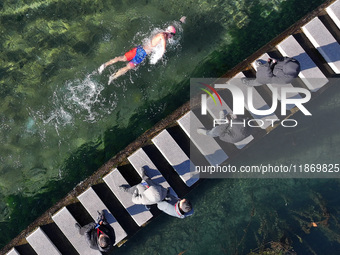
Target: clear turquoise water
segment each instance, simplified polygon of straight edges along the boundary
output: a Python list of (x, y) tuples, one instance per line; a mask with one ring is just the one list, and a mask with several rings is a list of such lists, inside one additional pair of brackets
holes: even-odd
[[(218, 77), (296, 21), (300, 17), (323, 2), (319, 0), (309, 1), (283, 0), (261, 1), (161, 1), (90, 1), (84, 0), (36, 1), (6, 0), (0, 4), (0, 97), (1, 122), (0, 135), (1, 140), (0, 155), (0, 229), (8, 234), (0, 236), (1, 247), (5, 244), (70, 190), (138, 136), (187, 100), (190, 77)], [(138, 44), (155, 29), (164, 27), (179, 19), (183, 14), (189, 18), (175, 43), (171, 45), (163, 61), (154, 65), (145, 64), (121, 78), (114, 85), (106, 86), (108, 77), (118, 66), (107, 70), (100, 76), (93, 72), (104, 62), (123, 53)]]
[[(268, 243), (288, 240), (290, 251), (299, 254), (340, 254), (340, 228), (339, 224), (340, 210), (340, 199), (338, 194), (340, 189), (340, 179), (303, 179), (207, 179), (192, 191), (188, 196), (195, 208), (194, 215), (182, 220), (163, 214), (141, 230), (122, 247), (113, 254), (182, 254), (188, 255), (193, 254), (248, 254), (253, 250), (255, 254), (294, 254), (277, 252), (269, 253), (257, 253), (259, 247), (267, 248), (272, 247)], [(315, 163), (339, 164), (340, 148), (340, 136), (338, 130), (340, 123), (338, 116), (340, 108), (340, 87), (335, 85), (306, 107), (314, 114), (309, 118), (298, 112), (294, 117), (299, 123), (298, 127), (293, 129), (278, 128), (248, 149), (230, 164), (237, 166), (242, 165), (274, 164), (279, 165)], [(316, 222), (318, 227), (311, 227), (311, 222)]]

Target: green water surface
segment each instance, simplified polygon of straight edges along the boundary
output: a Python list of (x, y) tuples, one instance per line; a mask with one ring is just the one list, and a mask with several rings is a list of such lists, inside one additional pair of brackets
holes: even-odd
[[(162, 214), (141, 230), (122, 247), (116, 250), (115, 254), (182, 254), (188, 255), (205, 254), (249, 254), (253, 250), (255, 254), (303, 254), (319, 254), (335, 255), (340, 253), (340, 227), (339, 223), (340, 211), (340, 179), (298, 179), (291, 178), (287, 179), (207, 179), (197, 187), (187, 196), (194, 206), (195, 214), (182, 220)], [(273, 165), (306, 164), (339, 164), (340, 149), (339, 145), (340, 141), (338, 112), (340, 111), (340, 87), (336, 85), (307, 105), (313, 117), (306, 117), (300, 112), (292, 117), (299, 122), (297, 128), (288, 128), (279, 127), (249, 148), (240, 156), (229, 163), (235, 166), (269, 164)], [(278, 248), (277, 242), (288, 244), (285, 249)], [(317, 223), (318, 227), (311, 227), (312, 222)]]
[[(91, 174), (110, 158), (150, 127), (189, 99), (189, 77), (218, 77), (238, 63), (324, 1), (318, 0), (279, 0), (171, 1), (122, 1), (52, 0), (41, 1), (6, 0), (0, 3), (0, 128), (0, 230), (7, 235), (0, 235), (0, 243), (2, 247), (35, 219), (72, 189), (75, 185)], [(101, 64), (139, 44), (156, 29), (161, 29), (173, 23), (179, 31), (162, 61), (152, 66), (147, 61), (136, 70), (130, 72), (108, 86), (108, 76), (123, 65), (118, 64), (104, 71), (102, 75), (97, 75), (96, 70)], [(221, 181), (210, 181), (200, 186), (196, 196), (209, 196), (210, 192), (229, 186)], [(197, 197), (195, 203), (197, 214), (204, 213), (203, 197)], [(182, 25), (177, 22), (182, 15), (187, 16), (187, 23)], [(242, 186), (236, 181), (228, 180), (231, 186)], [(226, 203), (224, 197), (218, 197), (217, 204)], [(249, 199), (238, 192), (241, 201)], [(249, 211), (245, 209), (243, 217), (249, 218)], [(157, 220), (166, 225), (169, 220), (161, 221)], [(210, 182), (215, 189), (208, 188)]]

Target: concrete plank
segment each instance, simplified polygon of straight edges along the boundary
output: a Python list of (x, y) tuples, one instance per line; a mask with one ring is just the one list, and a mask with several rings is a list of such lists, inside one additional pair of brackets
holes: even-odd
[[(223, 111), (225, 115), (230, 114), (232, 114), (232, 110), (231, 109), (228, 105), (223, 99), (221, 96), (222, 106), (219, 104), (215, 105), (215, 104), (211, 98), (209, 97), (207, 100), (207, 110), (211, 116), (215, 119), (219, 119), (220, 117), (219, 113), (221, 112), (219, 111)], [(241, 141), (237, 143), (235, 143), (235, 145), (238, 149), (242, 149), (244, 147), (255, 138), (251, 135)]]
[(190, 126), (191, 126), (190, 123), (190, 117), (191, 113), (190, 112), (192, 111), (188, 112), (184, 115), (178, 120), (177, 121), (179, 125), (189, 138), (191, 137)]
[(72, 215), (65, 206), (63, 209), (62, 209), (54, 215), (52, 217), (53, 220), (66, 237), (74, 247), (77, 251), (79, 254), (94, 255), (101, 255), (101, 252), (98, 250), (91, 249), (87, 243), (85, 237), (79, 234), (79, 230), (75, 227), (75, 223), (77, 223), (77, 222)]
[(215, 104), (212, 98), (210, 96), (207, 100), (207, 110), (211, 116), (215, 119), (219, 119), (219, 112), (222, 111), (223, 111), (225, 115), (230, 114), (232, 114), (232, 110), (231, 109), (228, 105), (221, 96), (221, 100), (222, 104), (221, 106), (218, 102), (218, 104)]
[(5, 255), (20, 255), (20, 253), (14, 248), (13, 248)]
[(141, 226), (151, 219), (153, 216), (149, 210), (148, 211), (144, 205), (133, 204), (132, 200), (132, 195), (124, 191), (119, 188), (120, 185), (128, 185), (128, 183), (118, 170), (119, 169), (114, 169), (114, 170), (104, 177), (103, 179), (108, 186), (120, 202), (128, 212), (131, 216), (138, 226)]
[(199, 180), (199, 174), (195, 172), (195, 166), (172, 137), (167, 130), (163, 130), (160, 134), (153, 138), (152, 141), (158, 149), (163, 155), (169, 163), (175, 170), (179, 175), (185, 184), (190, 187)]
[[(267, 115), (258, 115), (254, 113), (249, 110), (248, 101), (248, 93), (247, 91), (249, 87), (246, 85), (242, 83), (241, 78), (245, 77), (244, 73), (240, 73), (238, 74), (228, 81), (228, 83), (233, 85), (237, 87), (243, 92), (244, 98), (244, 103), (245, 107), (256, 121), (262, 129), (265, 129), (271, 125), (273, 120), (278, 120), (278, 118), (274, 113)], [(255, 109), (262, 110), (266, 110), (270, 109), (270, 108), (261, 96), (256, 90), (253, 86), (252, 88), (253, 94), (253, 105)]]
[(336, 1), (328, 7), (327, 6), (326, 11), (331, 18), (338, 27), (340, 29), (340, 0)]
[(29, 235), (26, 239), (30, 245), (35, 251), (38, 255), (43, 255), (47, 254), (52, 255), (61, 255), (61, 253), (52, 242), (49, 238), (43, 231), (40, 227), (39, 228)]
[(108, 222), (114, 230), (115, 234), (115, 245), (124, 239), (127, 235), (123, 228), (121, 226), (102, 201), (92, 188), (91, 186), (89, 189), (88, 189), (80, 195), (79, 194), (78, 199), (82, 204), (94, 220), (97, 220), (98, 216), (98, 211), (104, 210), (105, 212), (105, 216)]
[(189, 137), (198, 149), (203, 155), (211, 165), (216, 166), (214, 165), (219, 165), (229, 158), (227, 155), (218, 144), (213, 137), (200, 134), (196, 133), (198, 128), (204, 128), (203, 124), (199, 120), (195, 114), (191, 111), (190, 111), (182, 117), (177, 121), (180, 126)]
[(142, 176), (141, 171), (141, 167), (146, 166), (147, 166), (146, 174), (155, 182), (159, 184), (165, 188), (169, 188), (171, 194), (177, 196), (177, 195), (174, 190), (169, 184), (164, 177), (159, 171), (151, 160), (142, 148), (140, 148), (130, 156), (129, 155), (128, 159), (132, 166), (133, 166), (140, 176)]
[(336, 74), (340, 74), (340, 45), (328, 30), (318, 17), (316, 17), (304, 26), (303, 25), (302, 30), (313, 45), (317, 49), (327, 62), (328, 64)]
[[(288, 84), (267, 84), (267, 87), (272, 91), (274, 91), (275, 88), (278, 92), (278, 100), (282, 101), (281, 100), (281, 89), (284, 87), (288, 87), (293, 88), (294, 86), (290, 83)], [(299, 93), (289, 93), (291, 94), (287, 94), (287, 98), (290, 99), (300, 99), (301, 97)], [(265, 61), (267, 61), (270, 56), (266, 53), (259, 58)], [(290, 110), (296, 106), (293, 104), (288, 104), (287, 106), (287, 110)], [(256, 71), (257, 71), (257, 67), (255, 61), (251, 64)]]
[(242, 149), (244, 147), (254, 139), (255, 138), (251, 135), (249, 135), (249, 136), (242, 140), (236, 143), (235, 144), (235, 145), (238, 149)]
[(285, 56), (292, 57), (299, 61), (301, 66), (301, 70), (299, 76), (308, 88), (313, 92), (315, 92), (325, 85), (329, 81), (322, 72), (316, 65), (313, 61), (303, 49), (293, 36), (291, 35), (283, 41), (278, 45), (276, 46), (282, 55)]

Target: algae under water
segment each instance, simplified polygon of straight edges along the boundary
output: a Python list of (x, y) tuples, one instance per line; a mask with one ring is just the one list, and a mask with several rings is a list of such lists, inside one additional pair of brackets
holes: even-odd
[[(188, 99), (189, 77), (218, 77), (324, 1), (271, 0), (207, 1), (117, 1), (59, 0), (33, 1), (7, 0), (0, 3), (0, 36), (1, 40), (0, 67), (1, 124), (0, 135), (2, 144), (0, 150), (0, 230), (7, 235), (0, 235), (1, 247), (76, 185), (137, 137)], [(102, 63), (125, 52), (139, 43), (155, 29), (161, 29), (179, 19), (183, 15), (189, 17), (176, 42), (170, 46), (162, 62), (155, 65), (143, 64), (135, 71), (131, 71), (112, 85), (106, 86), (108, 77), (119, 65), (108, 69), (100, 76), (93, 73)]]
[[(288, 255), (303, 254), (335, 255), (340, 253), (340, 229), (339, 225), (340, 209), (340, 198), (338, 194), (340, 189), (340, 179), (313, 179), (301, 178), (297, 179), (269, 178), (260, 178), (258, 179), (207, 179), (193, 190), (187, 197), (193, 204), (195, 211), (193, 215), (182, 220), (162, 214), (141, 230), (125, 244), (114, 252), (114, 254), (179, 254), (183, 251), (185, 255), (246, 254), (252, 255), (259, 254), (284, 254)], [(338, 131), (340, 125), (340, 121), (337, 117), (340, 109), (340, 87), (335, 85), (307, 105), (313, 116), (308, 118), (298, 111), (293, 117), (299, 122), (298, 127), (294, 129), (279, 127), (267, 135), (259, 142), (253, 145), (238, 157), (233, 159), (230, 164), (238, 168), (242, 165), (250, 165), (269, 164), (273, 165), (304, 164), (334, 164), (339, 163), (340, 147), (340, 135)], [(317, 226), (313, 226), (313, 221)]]

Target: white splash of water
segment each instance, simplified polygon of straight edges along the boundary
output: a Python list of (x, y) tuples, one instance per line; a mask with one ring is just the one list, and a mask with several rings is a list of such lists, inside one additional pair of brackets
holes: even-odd
[(41, 124), (48, 126), (52, 126), (58, 136), (62, 139), (64, 127), (79, 125), (79, 120), (92, 123), (96, 122), (108, 115), (115, 109), (118, 100), (116, 94), (111, 92), (105, 99), (101, 94), (105, 87), (94, 79), (99, 77), (97, 77), (94, 72), (88, 75), (83, 79), (68, 80), (63, 86), (57, 88), (53, 93), (53, 95), (50, 100), (51, 104), (42, 106), (41, 109), (34, 111), (30, 108), (30, 116), (35, 120), (35, 124), (43, 142), (45, 138), (45, 134), (49, 129), (46, 127), (40, 126), (37, 120), (41, 120)]
[(68, 107), (74, 110), (79, 114), (84, 111), (88, 113), (84, 116), (84, 119), (91, 122), (95, 122), (98, 114), (94, 108), (95, 104), (101, 104), (100, 100), (101, 100), (100, 96), (102, 91), (105, 87), (97, 82), (92, 78), (93, 74), (89, 74), (83, 81), (78, 79), (78, 80), (67, 82), (66, 86), (67, 92), (65, 98), (68, 102)]
[(154, 65), (161, 59), (162, 59), (163, 56), (165, 52), (165, 50), (161, 44), (158, 44), (153, 50), (150, 55), (150, 64)]
[[(164, 64), (165, 62), (163, 58), (165, 52), (167, 49), (167, 51), (177, 49), (180, 45), (180, 41), (182, 36), (183, 29), (180, 22), (174, 21), (171, 25), (175, 26), (177, 31), (175, 36), (172, 37), (167, 40), (167, 48), (165, 51), (164, 49), (161, 44), (158, 44), (153, 50), (149, 56), (150, 60), (150, 64), (154, 65), (162, 59)], [(143, 44), (148, 44), (153, 37), (157, 34), (166, 31), (159, 28), (154, 28), (151, 32), (150, 36), (147, 38), (143, 40)], [(167, 27), (167, 25), (164, 26)]]
[(44, 124), (48, 124), (53, 123), (51, 124), (55, 126), (54, 127), (58, 136), (60, 136), (59, 129), (60, 127), (65, 126), (69, 124), (72, 124), (72, 119), (73, 119), (71, 114), (65, 111), (63, 107), (60, 107), (56, 109), (51, 113), (50, 117), (44, 120), (43, 121)]
[(64, 109), (64, 107), (58, 102), (60, 101), (57, 93), (55, 92), (54, 91), (52, 101), (54, 106), (52, 112), (50, 112), (49, 116), (46, 120), (46, 118), (43, 119), (43, 123), (46, 124), (51, 123), (53, 120), (58, 126), (60, 125), (64, 126), (72, 123), (72, 115)]

